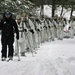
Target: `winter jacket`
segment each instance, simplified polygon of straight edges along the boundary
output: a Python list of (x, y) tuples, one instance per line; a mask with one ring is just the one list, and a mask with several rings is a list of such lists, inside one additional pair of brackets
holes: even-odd
[(2, 31), (2, 35), (9, 36), (10, 38), (10, 35), (14, 35), (14, 31), (16, 34), (16, 38), (19, 39), (19, 33), (17, 25), (15, 20), (11, 18), (9, 19), (3, 18), (0, 22), (0, 28)]

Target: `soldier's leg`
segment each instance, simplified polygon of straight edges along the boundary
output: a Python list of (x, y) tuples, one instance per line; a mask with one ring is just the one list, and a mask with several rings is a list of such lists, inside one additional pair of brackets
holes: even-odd
[(71, 27), (70, 32), (71, 38), (74, 38), (74, 33), (72, 28)]
[(41, 37), (40, 39), (41, 35), (40, 37), (40, 32), (36, 33), (38, 34), (38, 49), (41, 42)]
[(38, 47), (37, 46), (35, 34), (32, 34), (33, 39), (32, 37), (33, 42), (34, 50)]
[(45, 36), (46, 38), (45, 34), (45, 30), (43, 28), (42, 33), (42, 43), (46, 42), (45, 41)]
[(25, 56), (25, 41), (24, 41), (20, 43), (20, 50), (21, 56)]
[(10, 57), (13, 58), (14, 48), (13, 49), (14, 37), (12, 35), (9, 39), (8, 37), (8, 49), (9, 47), (8, 55), (9, 59)]
[(54, 33), (56, 39), (57, 37), (57, 29), (58, 28), (54, 27)]
[(30, 33), (29, 32), (25, 35), (25, 39), (26, 47), (25, 49), (28, 53), (30, 50), (30, 42), (29, 44), (30, 41), (29, 40), (30, 36), (29, 38)]
[(32, 33), (30, 31), (27, 36), (27, 39), (29, 47), (29, 51), (31, 51), (32, 52), (32, 56), (33, 56), (33, 44), (32, 37)]
[(48, 27), (47, 32), (47, 41), (49, 41), (50, 37), (50, 29)]
[(1, 58), (7, 58), (7, 39), (6, 38), (2, 36), (1, 40), (2, 46), (2, 47), (1, 54), (2, 52)]
[(39, 43), (42, 45), (41, 41), (42, 43), (42, 29), (39, 33), (39, 39), (40, 39)]
[(45, 36), (47, 36), (46, 29), (45, 27), (43, 31), (43, 37), (42, 35), (43, 39), (43, 44), (45, 42), (47, 37)]
[(50, 41), (51, 37), (50, 26), (48, 26), (47, 29), (48, 37), (48, 41)]
[(63, 40), (63, 30), (60, 30), (60, 40)]
[(55, 35), (54, 31), (54, 27), (53, 26), (51, 30), (52, 36), (52, 41), (54, 41)]
[(60, 29), (57, 29), (57, 38), (59, 41), (60, 37)]

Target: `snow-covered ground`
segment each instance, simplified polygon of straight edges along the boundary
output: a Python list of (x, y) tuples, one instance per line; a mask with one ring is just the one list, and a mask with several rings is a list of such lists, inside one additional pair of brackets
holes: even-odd
[[(37, 50), (37, 54), (34, 55), (34, 57), (32, 57), (31, 53), (26, 53), (26, 56), (28, 57), (21, 57), (21, 61), (17, 61), (17, 57), (14, 57), (14, 60), (9, 62), (4, 61), (0, 61), (0, 75), (75, 75), (75, 39), (65, 39), (62, 41), (56, 40), (53, 42), (47, 42), (43, 43), (41, 47)], [(1, 44), (0, 46), (1, 48)]]

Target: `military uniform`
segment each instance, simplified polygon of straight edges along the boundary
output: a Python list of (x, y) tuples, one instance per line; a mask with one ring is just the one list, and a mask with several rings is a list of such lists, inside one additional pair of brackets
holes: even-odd
[[(19, 38), (18, 42), (15, 38), (15, 50), (14, 54), (16, 55), (18, 53), (18, 49), (22, 56), (25, 56), (25, 47), (26, 43), (25, 45), (25, 40), (24, 27), (25, 26), (21, 19), (21, 17), (22, 16), (18, 15), (16, 17), (16, 22), (18, 27), (19, 33)], [(17, 46), (17, 44), (18, 44), (18, 45)]]
[(50, 36), (52, 37), (50, 37), (53, 42), (55, 37), (54, 33), (54, 29), (55, 27), (53, 23), (53, 20), (49, 20), (50, 30)]
[(61, 40), (63, 39), (63, 33), (64, 23), (62, 18), (60, 16), (58, 20), (57, 31), (57, 38)]

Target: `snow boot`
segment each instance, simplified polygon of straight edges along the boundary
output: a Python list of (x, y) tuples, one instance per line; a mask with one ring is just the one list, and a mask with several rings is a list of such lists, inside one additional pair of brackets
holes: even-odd
[(4, 57), (2, 57), (1, 61), (6, 61), (6, 58)]

